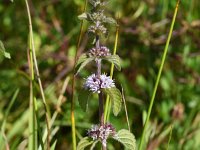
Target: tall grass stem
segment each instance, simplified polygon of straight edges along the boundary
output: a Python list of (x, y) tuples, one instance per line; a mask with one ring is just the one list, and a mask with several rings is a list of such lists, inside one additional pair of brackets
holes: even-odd
[(32, 46), (31, 52), (33, 57), (33, 61), (35, 69), (38, 82), (39, 83), (40, 91), (42, 97), (42, 101), (44, 106), (45, 112), (45, 117), (47, 129), (48, 133), (47, 131), (47, 150), (50, 150), (50, 126), (49, 119), (48, 108), (47, 106), (45, 97), (43, 88), (42, 83), (40, 77), (40, 75), (38, 67), (36, 55), (35, 51), (34, 40), (33, 35), (32, 22), (30, 12), (29, 5), (27, 0), (25, 0), (27, 11), (29, 23), (30, 40), (31, 48)]
[[(111, 102), (108, 95), (107, 95), (106, 99), (106, 103), (104, 113), (104, 122), (109, 121), (110, 112), (111, 108)], [(118, 40), (119, 36), (119, 26), (118, 24), (116, 28), (115, 41), (114, 46), (113, 55), (115, 55), (117, 51)], [(112, 78), (113, 77), (114, 69), (114, 65), (112, 62), (110, 70), (110, 77)], [(119, 15), (118, 18), (117, 20), (119, 20)]]
[(29, 87), (30, 85), (29, 89), (30, 90), (29, 105), (29, 117), (30, 115), (29, 120), (29, 135), (28, 148), (29, 150), (33, 150), (37, 149), (35, 147), (35, 116), (34, 112), (35, 106), (33, 101), (34, 101), (33, 97), (34, 97), (33, 93), (34, 93), (33, 89), (34, 75), (33, 63), (32, 52), (32, 45), (30, 39), (30, 30), (29, 32), (29, 47), (27, 51), (27, 55), (29, 67), (30, 84)]
[[(81, 24), (81, 26), (79, 35), (77, 44), (76, 49), (74, 61), (73, 71), (72, 82), (72, 91), (71, 106), (71, 122), (72, 138), (73, 150), (76, 150), (76, 134), (75, 119), (74, 111), (75, 95), (75, 79), (76, 81), (75, 72), (75, 67), (77, 60), (78, 56), (78, 52), (82, 38), (83, 34), (83, 25), (84, 21), (82, 19)], [(87, 6), (87, 0), (85, 0), (84, 7), (83, 13), (84, 11), (85, 13)]]
[(177, 0), (177, 2), (173, 17), (171, 24), (169, 33), (167, 39), (165, 46), (164, 51), (161, 62), (159, 70), (156, 81), (152, 95), (150, 102), (150, 107), (149, 105), (148, 113), (146, 118), (145, 123), (143, 130), (142, 135), (139, 146), (139, 150), (142, 150), (144, 139), (145, 134), (149, 121), (149, 120), (151, 113), (155, 98), (155, 97), (157, 90), (161, 75), (165, 61), (168, 50), (169, 43), (171, 38), (175, 22), (177, 13), (178, 12), (178, 8), (179, 6), (180, 0)]

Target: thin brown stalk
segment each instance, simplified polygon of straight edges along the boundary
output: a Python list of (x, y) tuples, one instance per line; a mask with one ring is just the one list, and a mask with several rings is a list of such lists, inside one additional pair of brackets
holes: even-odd
[(128, 115), (126, 104), (125, 98), (124, 95), (124, 91), (122, 87), (122, 98), (124, 105), (126, 117), (127, 123), (128, 128), (130, 132), (131, 132), (129, 120)]

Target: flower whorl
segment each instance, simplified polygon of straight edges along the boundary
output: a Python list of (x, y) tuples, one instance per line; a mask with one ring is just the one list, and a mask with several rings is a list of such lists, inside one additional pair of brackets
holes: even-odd
[(85, 89), (88, 89), (94, 93), (100, 93), (100, 89), (111, 88), (111, 87), (115, 87), (115, 83), (114, 82), (110, 77), (111, 76), (107, 76), (104, 74), (100, 75), (100, 78), (97, 77), (97, 75), (93, 74), (91, 75), (87, 78), (85, 83), (84, 86)]
[(115, 129), (110, 123), (106, 123), (106, 124), (99, 126), (101, 125), (94, 125), (90, 128), (92, 129), (89, 129), (87, 135), (88, 133), (88, 136), (92, 138), (94, 140), (95, 140), (99, 139), (104, 146), (106, 146), (108, 137), (111, 136), (111, 137), (115, 137), (117, 136), (116, 133)]
[(110, 51), (107, 47), (103, 46), (99, 46), (101, 47), (97, 49), (98, 48), (91, 48), (89, 52), (89, 55), (96, 57), (101, 57), (110, 56), (111, 55)]

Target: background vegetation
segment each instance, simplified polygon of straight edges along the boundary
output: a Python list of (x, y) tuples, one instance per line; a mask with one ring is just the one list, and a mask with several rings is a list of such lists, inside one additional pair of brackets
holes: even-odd
[[(152, 112), (151, 119), (146, 135), (146, 140), (148, 137), (147, 149), (151, 150), (158, 149), (166, 149), (170, 136), (169, 149), (174, 149), (197, 150), (200, 146), (200, 67), (200, 12), (200, 1), (196, 0), (186, 1), (182, 0), (180, 6), (169, 48), (169, 52), (165, 64)], [(124, 0), (122, 1), (110, 0), (108, 6), (108, 12), (113, 17), (120, 16), (119, 23), (120, 27), (118, 49), (117, 53), (122, 59), (122, 71), (113, 73), (115, 80), (118, 87), (123, 87), (126, 100), (127, 100), (127, 108), (132, 132), (134, 133), (138, 142), (141, 136), (144, 118), (145, 118), (162, 55), (174, 9), (177, 1), (161, 0), (149, 0), (137, 1)], [(44, 87), (47, 102), (51, 115), (56, 112), (59, 113), (54, 123), (53, 128), (52, 142), (57, 139), (57, 144), (56, 149), (60, 150), (65, 149), (71, 149), (71, 126), (70, 115), (71, 77), (73, 69), (73, 65), (77, 42), (80, 29), (80, 21), (77, 17), (83, 10), (84, 4), (84, 0), (57, 0), (43, 1), (35, 0), (29, 2), (32, 19), (35, 45), (41, 79)], [(25, 1), (21, 0), (12, 2), (8, 0), (2, 0), (0, 3), (0, 39), (11, 56), (11, 59), (7, 59), (0, 55), (0, 119), (1, 129), (9, 106), (11, 106), (4, 129), (9, 145), (11, 149), (26, 149), (28, 140), (29, 98), (29, 75), (27, 58), (28, 38), (29, 29)], [(86, 134), (86, 129), (90, 128), (91, 124), (98, 121), (98, 108), (97, 97), (91, 100), (88, 112), (83, 112), (77, 102), (75, 102), (75, 114), (78, 140), (82, 136)], [(39, 119), (41, 127), (45, 128), (45, 113), (41, 98), (38, 83), (34, 82), (35, 93), (38, 104)], [(116, 119), (112, 114), (110, 120), (117, 129), (123, 128), (127, 128), (125, 112), (123, 110)], [(87, 32), (87, 22), (84, 25), (84, 34), (79, 51), (79, 55), (89, 47), (91, 46)], [(76, 97), (82, 86), (83, 78), (91, 73), (88, 71), (84, 70), (77, 76), (76, 87)], [(110, 33), (105, 41), (112, 50), (114, 46), (115, 34), (115, 27), (110, 25)], [(58, 98), (62, 93), (62, 88), (65, 80), (67, 86), (62, 98), (62, 104), (58, 106)], [(121, 144), (115, 144), (115, 148), (110, 144), (109, 149), (122, 149)], [(94, 66), (89, 65), (87, 70), (93, 70)], [(109, 66), (102, 69), (109, 70)]]

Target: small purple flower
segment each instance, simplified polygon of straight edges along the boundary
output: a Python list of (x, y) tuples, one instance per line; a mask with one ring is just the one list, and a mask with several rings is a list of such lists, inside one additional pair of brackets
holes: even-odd
[(90, 75), (88, 78), (87, 78), (85, 83), (84, 86), (85, 89), (88, 89), (94, 93), (97, 92), (99, 93), (100, 92), (99, 89), (100, 91), (100, 86), (99, 85), (101, 84), (100, 79), (97, 78), (95, 74)]
[(94, 74), (91, 75), (87, 78), (85, 83), (84, 86), (85, 89), (88, 89), (94, 93), (100, 93), (100, 89), (111, 88), (111, 87), (115, 87), (114, 81), (109, 77), (111, 76), (107, 76), (104, 74), (100, 75), (100, 78), (99, 78)]
[(101, 86), (99, 86), (103, 89), (104, 88), (108, 88), (115, 87), (115, 83), (114, 82), (110, 77), (111, 76), (106, 76), (106, 74), (103, 74), (100, 76), (101, 80)]
[(93, 139), (93, 140), (97, 140), (99, 139), (104, 146), (106, 146), (108, 137), (116, 137), (116, 133), (115, 129), (111, 124), (107, 123), (106, 124), (99, 126), (101, 125), (93, 125), (91, 129), (89, 129), (87, 134), (89, 134), (87, 135)]

